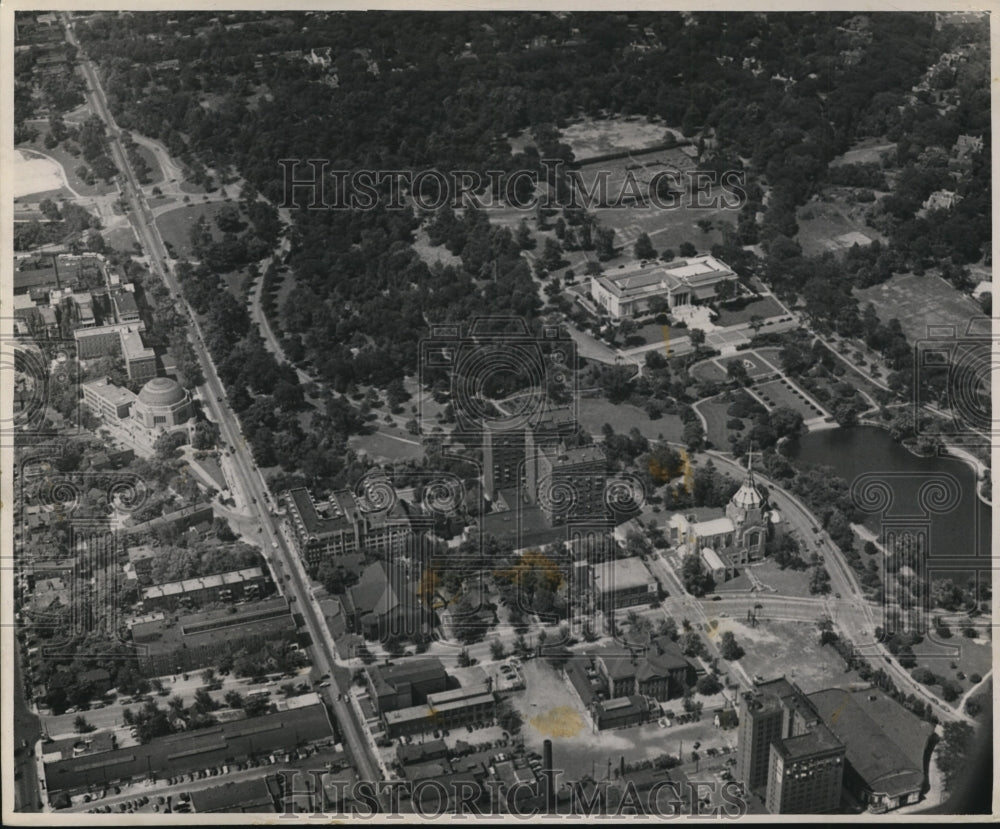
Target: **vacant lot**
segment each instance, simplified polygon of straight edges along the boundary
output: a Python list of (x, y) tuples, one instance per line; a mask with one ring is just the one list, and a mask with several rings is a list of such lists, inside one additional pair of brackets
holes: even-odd
[(806, 420), (825, 414), (822, 410), (809, 401), (803, 392), (787, 380), (783, 378), (758, 384), (754, 388), (765, 400), (770, 407), (788, 407), (801, 413)]
[(862, 306), (870, 302), (874, 305), (880, 320), (885, 323), (894, 318), (898, 319), (908, 340), (913, 343), (928, 336), (928, 327), (934, 325), (955, 325), (957, 336), (963, 337), (971, 319), (982, 316), (981, 308), (974, 300), (956, 290), (953, 286), (937, 275), (929, 274), (923, 276), (907, 275), (896, 275), (880, 285), (854, 291)]
[(23, 151), (15, 151), (13, 173), (13, 190), (15, 199), (60, 189), (63, 185), (63, 177), (60, 165), (52, 159), (40, 156), (36, 154)]
[(757, 579), (766, 587), (773, 588), (776, 594), (786, 596), (811, 596), (808, 587), (811, 569), (795, 570), (788, 568), (782, 570), (772, 560), (768, 559), (753, 567), (753, 572)]
[(836, 166), (844, 164), (851, 164), (880, 163), (883, 155), (895, 151), (896, 143), (886, 142), (880, 138), (869, 138), (860, 142), (842, 155), (832, 160), (829, 166)]
[(643, 410), (629, 404), (613, 404), (601, 398), (585, 398), (579, 401), (579, 422), (584, 429), (595, 435), (600, 433), (604, 424), (609, 422), (617, 433), (627, 433), (635, 426), (647, 439), (662, 439), (679, 443), (683, 436), (683, 425), (678, 415), (664, 414), (658, 419), (652, 421)]
[[(749, 676), (760, 675), (768, 679), (783, 675), (795, 682), (807, 693), (860, 681), (854, 672), (846, 672), (843, 660), (833, 647), (818, 647), (818, 631), (815, 624), (787, 621), (760, 620), (755, 629), (736, 619), (727, 619), (727, 629), (732, 630), (738, 643), (744, 648), (745, 654), (740, 660), (741, 665)], [(817, 607), (817, 619), (821, 614), (821, 607)]]

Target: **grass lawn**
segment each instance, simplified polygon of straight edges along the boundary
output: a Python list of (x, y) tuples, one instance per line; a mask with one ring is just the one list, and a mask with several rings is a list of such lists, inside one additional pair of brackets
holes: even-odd
[(155, 219), (165, 242), (171, 247), (176, 258), (191, 258), (194, 254), (190, 240), (190, 230), (202, 215), (207, 217), (209, 227), (215, 240), (220, 240), (224, 237), (213, 221), (215, 214), (228, 205), (224, 202), (203, 203), (193, 202), (189, 204), (163, 213)]
[(860, 244), (870, 244), (870, 239), (884, 241), (880, 233), (867, 225), (863, 215), (867, 207), (863, 204), (850, 204), (837, 188), (824, 194), (825, 199), (821, 201), (811, 201), (799, 209), (796, 217), (799, 228), (797, 239), (806, 256), (816, 256), (828, 251), (837, 252), (847, 250), (856, 240)]
[(644, 411), (630, 404), (613, 404), (602, 398), (584, 398), (579, 401), (579, 421), (582, 427), (592, 434), (600, 434), (604, 423), (610, 423), (617, 433), (626, 434), (635, 426), (648, 440), (660, 439), (676, 442), (683, 441), (683, 425), (678, 415), (664, 414), (658, 419), (652, 421)]
[(727, 372), (730, 362), (742, 362), (747, 370), (749, 377), (755, 380), (765, 377), (774, 375), (775, 371), (771, 364), (758, 356), (752, 352), (744, 352), (736, 356), (719, 360), (726, 368)]
[(148, 179), (143, 186), (154, 186), (163, 182), (164, 178), (162, 170), (156, 157), (152, 151), (146, 147), (137, 143), (136, 148), (138, 155), (147, 163), (149, 170), (149, 174)]
[(763, 320), (773, 317), (784, 315), (785, 311), (779, 303), (773, 297), (767, 296), (750, 302), (744, 307), (737, 310), (732, 310), (722, 307), (718, 307), (718, 315), (714, 323), (719, 326), (728, 326), (736, 324), (749, 322), (754, 315)]
[(726, 619), (726, 629), (731, 630), (745, 652), (739, 663), (749, 676), (760, 675), (768, 679), (783, 675), (800, 686), (804, 692), (809, 693), (831, 687), (841, 687), (860, 680), (856, 673), (845, 671), (844, 661), (831, 646), (818, 647), (818, 631), (815, 625), (799, 622), (761, 619), (755, 629), (736, 619)]
[(766, 586), (773, 587), (778, 595), (797, 596), (810, 596), (808, 586), (811, 569), (795, 570), (788, 568), (781, 570), (771, 559), (767, 559), (759, 565), (754, 565), (752, 569), (757, 578)]
[(384, 459), (389, 461), (414, 459), (422, 457), (424, 453), (422, 445), (410, 443), (418, 438), (381, 423), (378, 431), (370, 435), (353, 435), (348, 442), (349, 447), (357, 452), (363, 451), (370, 457), (376, 459)]
[(754, 389), (766, 400), (769, 405), (776, 407), (785, 406), (800, 412), (805, 420), (818, 416), (822, 416), (823, 412), (810, 403), (807, 402), (802, 392), (783, 377), (782, 379), (770, 381), (755, 385)]
[(869, 302), (874, 305), (880, 321), (886, 323), (893, 318), (897, 318), (908, 340), (913, 343), (928, 336), (928, 327), (934, 325), (955, 325), (958, 338), (963, 336), (972, 318), (983, 316), (981, 308), (974, 300), (958, 291), (949, 283), (935, 274), (929, 273), (923, 276), (908, 274), (896, 275), (882, 284), (863, 289), (854, 289), (862, 308)]
[(730, 447), (728, 437), (733, 433), (726, 425), (731, 418), (726, 411), (731, 404), (723, 401), (721, 397), (706, 401), (698, 402), (695, 406), (705, 419), (707, 423), (706, 436), (712, 448), (722, 451), (728, 451)]
[[(966, 639), (957, 628), (952, 628), (953, 634), (950, 639), (940, 639), (936, 635), (926, 637), (912, 648), (920, 666), (925, 667), (939, 676), (957, 681), (965, 692), (974, 685), (968, 678), (973, 674), (985, 675), (991, 669), (992, 661), (991, 643), (986, 640), (976, 640)], [(941, 696), (941, 685), (927, 686), (936, 696)], [(965, 674), (965, 680), (959, 680), (956, 674), (961, 671)], [(950, 667), (954, 663), (956, 667)]]
[(132, 251), (136, 242), (136, 237), (130, 225), (128, 226), (120, 227), (105, 231), (102, 234), (107, 245), (117, 250), (126, 251)]
[(725, 382), (727, 379), (726, 371), (720, 367), (717, 363), (712, 360), (708, 360), (695, 366), (690, 369), (690, 373), (697, 379), (708, 382)]
[(585, 158), (625, 150), (638, 150), (663, 143), (669, 131), (665, 125), (651, 122), (645, 118), (628, 119), (624, 118), (597, 119), (585, 118), (566, 127), (561, 130), (561, 140), (570, 145), (576, 158)]
[(32, 150), (38, 153), (49, 157), (62, 166), (70, 187), (82, 196), (101, 195), (114, 192), (115, 188), (114, 182), (108, 183), (98, 180), (92, 185), (88, 184), (74, 172), (79, 166), (88, 166), (81, 155), (75, 156), (70, 154), (62, 144), (50, 149), (44, 146), (44, 140), (49, 130), (42, 128), (38, 136), (33, 142), (24, 142), (18, 145), (16, 149)]

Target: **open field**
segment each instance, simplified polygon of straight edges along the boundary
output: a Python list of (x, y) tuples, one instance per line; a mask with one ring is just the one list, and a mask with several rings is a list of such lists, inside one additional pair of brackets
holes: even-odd
[(136, 242), (135, 234), (130, 224), (130, 226), (120, 227), (104, 231), (102, 234), (108, 246), (118, 250), (127, 251), (132, 251)]
[(779, 303), (772, 297), (768, 296), (752, 301), (742, 308), (737, 310), (731, 310), (721, 306), (718, 310), (718, 316), (714, 321), (717, 326), (728, 326), (743, 323), (748, 323), (755, 316), (763, 320), (773, 317), (784, 315), (785, 311)]
[(800, 412), (805, 420), (819, 416), (823, 416), (824, 412), (808, 401), (802, 391), (785, 378), (757, 384), (754, 388), (765, 400), (769, 406), (776, 407), (785, 406)]
[(644, 411), (630, 404), (613, 404), (602, 398), (584, 398), (579, 401), (579, 422), (584, 429), (594, 435), (599, 435), (604, 423), (610, 423), (617, 433), (627, 434), (633, 427), (637, 427), (644, 436), (651, 440), (662, 438), (668, 441), (681, 442), (683, 434), (683, 425), (678, 415), (664, 414), (658, 419), (652, 421)]
[(708, 382), (725, 382), (727, 378), (725, 370), (719, 366), (715, 360), (707, 360), (691, 368), (690, 373), (697, 379)]
[(705, 419), (707, 424), (706, 437), (712, 448), (722, 451), (728, 451), (730, 447), (728, 438), (732, 433), (726, 425), (730, 418), (727, 414), (727, 410), (730, 404), (718, 397), (711, 400), (696, 403), (695, 407)]
[[(710, 208), (699, 208), (689, 204), (689, 199), (681, 198), (681, 206), (668, 210), (652, 207), (597, 208), (593, 212), (602, 226), (615, 228), (615, 243), (631, 261), (632, 257), (632, 246), (641, 233), (648, 233), (652, 243), (658, 254), (669, 248), (678, 256), (681, 243), (690, 242), (700, 255), (709, 253), (713, 245), (723, 242), (722, 226), (735, 227), (737, 210), (720, 207)], [(701, 220), (713, 221), (713, 227), (706, 233), (695, 224)], [(625, 262), (624, 258), (603, 264), (606, 271)], [(612, 185), (610, 192), (616, 193)]]
[(828, 251), (836, 252), (846, 250), (856, 242), (864, 246), (876, 239), (884, 241), (878, 232), (866, 224), (863, 213), (868, 207), (863, 204), (849, 204), (845, 198), (827, 194), (827, 200), (821, 201), (815, 200), (800, 208), (796, 216), (799, 229), (797, 240), (807, 256), (816, 256)]
[[(948, 639), (939, 639), (935, 633), (926, 637), (912, 648), (919, 665), (928, 669), (942, 678), (954, 680), (963, 687), (963, 693), (974, 685), (968, 678), (973, 674), (985, 675), (991, 670), (992, 662), (991, 645), (989, 641), (966, 639), (957, 628), (952, 628), (952, 637)], [(941, 685), (927, 686), (936, 696), (941, 696)], [(966, 674), (964, 679), (957, 678), (958, 671)]]
[(369, 435), (356, 435), (351, 437), (348, 442), (349, 447), (356, 452), (364, 452), (370, 457), (375, 459), (398, 460), (412, 459), (422, 457), (424, 453), (422, 444), (410, 442), (417, 440), (413, 435), (405, 434), (399, 430), (384, 424), (379, 424), (379, 431)]
[(176, 258), (190, 258), (194, 256), (190, 240), (190, 230), (201, 216), (205, 216), (214, 239), (221, 240), (223, 235), (216, 226), (213, 220), (216, 213), (226, 206), (225, 202), (193, 203), (167, 211), (156, 217), (156, 222), (165, 242)]
[(855, 289), (854, 293), (862, 306), (870, 302), (874, 305), (879, 318), (884, 324), (894, 318), (898, 319), (908, 340), (913, 343), (928, 336), (928, 327), (934, 325), (955, 325), (958, 338), (964, 335), (971, 319), (983, 316), (980, 306), (969, 297), (961, 293), (939, 276), (932, 274), (922, 276), (906, 275), (895, 275), (884, 283), (864, 289)]
[(752, 567), (753, 572), (757, 579), (767, 588), (773, 588), (778, 595), (807, 597), (811, 595), (808, 588), (810, 577), (811, 569), (795, 570), (788, 568), (782, 571), (772, 559), (765, 559), (764, 561)]
[(572, 148), (575, 158), (581, 159), (624, 150), (639, 150), (663, 143), (671, 132), (679, 138), (680, 134), (661, 124), (652, 123), (647, 118), (615, 118), (603, 120), (588, 118), (568, 126), (561, 131), (561, 139)]
[(34, 154), (19, 150), (15, 151), (13, 173), (13, 194), (15, 199), (22, 198), (29, 195), (42, 193), (62, 188), (63, 182), (62, 170), (57, 162), (49, 158), (39, 157)]
[[(82, 166), (88, 166), (81, 155), (75, 156), (66, 151), (61, 143), (53, 148), (45, 148), (44, 139), (47, 134), (47, 129), (41, 129), (37, 138), (33, 142), (20, 144), (17, 149), (40, 157), (44, 156), (49, 158), (61, 166), (69, 187), (74, 191), (82, 196), (89, 196), (106, 194), (115, 192), (115, 185), (98, 180), (93, 185), (89, 185), (75, 173), (76, 169)], [(19, 194), (15, 190), (15, 198)], [(64, 183), (60, 180), (58, 186)]]
[[(856, 673), (846, 671), (843, 660), (833, 647), (818, 647), (818, 630), (815, 625), (799, 622), (769, 620), (758, 617), (757, 627), (752, 628), (741, 620), (725, 619), (723, 630), (731, 630), (746, 654), (738, 661), (749, 676), (760, 675), (768, 679), (783, 675), (800, 686), (807, 693), (860, 681)], [(822, 614), (822, 605), (817, 605), (817, 620)]]

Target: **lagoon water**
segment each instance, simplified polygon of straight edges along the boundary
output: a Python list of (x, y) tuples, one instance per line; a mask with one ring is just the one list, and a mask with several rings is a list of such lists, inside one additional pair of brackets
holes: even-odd
[[(847, 480), (849, 487), (859, 476), (869, 473), (887, 473), (884, 479), (892, 491), (892, 503), (887, 513), (890, 517), (922, 512), (918, 497), (920, 488), (934, 478), (951, 477), (957, 486), (957, 504), (945, 514), (932, 514), (930, 520), (930, 553), (934, 556), (989, 556), (991, 539), (991, 508), (976, 496), (976, 475), (968, 463), (949, 457), (918, 457), (892, 439), (888, 432), (873, 426), (858, 426), (845, 429), (833, 429), (805, 434), (791, 449), (790, 454), (802, 461), (832, 467), (836, 475)], [(866, 526), (876, 533), (880, 532), (881, 515), (869, 513), (865, 520)]]

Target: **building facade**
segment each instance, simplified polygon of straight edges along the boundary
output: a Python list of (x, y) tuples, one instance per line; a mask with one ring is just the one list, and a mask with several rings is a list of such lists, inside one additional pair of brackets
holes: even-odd
[(591, 279), (591, 295), (595, 303), (613, 319), (620, 320), (657, 312), (662, 308), (672, 309), (710, 300), (716, 296), (722, 284), (737, 281), (737, 274), (727, 265), (713, 256), (706, 255), (670, 262), (646, 262), (595, 276)]
[(754, 690), (743, 694), (740, 705), (736, 776), (748, 790), (761, 794), (771, 814), (824, 814), (838, 811), (841, 801), (846, 747), (826, 725), (815, 707), (796, 685), (782, 678), (756, 684)]

